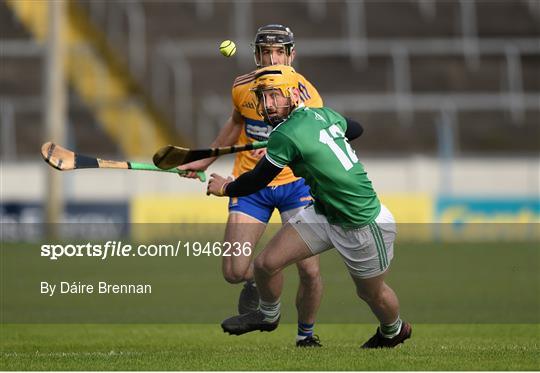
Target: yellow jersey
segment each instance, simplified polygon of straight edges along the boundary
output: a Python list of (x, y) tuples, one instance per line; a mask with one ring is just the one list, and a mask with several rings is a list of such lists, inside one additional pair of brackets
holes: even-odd
[[(237, 143), (241, 145), (257, 141), (263, 141), (267, 140), (273, 127), (265, 123), (262, 117), (257, 113), (255, 96), (250, 90), (250, 84), (254, 79), (256, 71), (237, 77), (234, 82), (232, 90), (232, 96), (234, 108), (241, 114), (245, 124)], [(319, 94), (313, 85), (301, 75), (298, 73), (300, 82), (298, 87), (301, 98), (306, 106), (315, 108), (319, 108), (323, 106), (323, 101)], [(233, 171), (233, 175), (237, 177), (244, 173), (253, 169), (260, 159), (255, 157), (248, 151), (237, 153), (235, 160)], [(268, 186), (276, 186), (290, 183), (298, 180), (289, 167), (285, 167)]]

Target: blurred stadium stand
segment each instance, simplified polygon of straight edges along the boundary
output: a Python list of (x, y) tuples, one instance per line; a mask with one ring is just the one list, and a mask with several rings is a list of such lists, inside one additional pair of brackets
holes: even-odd
[[(79, 28), (79, 44), (70, 44), (68, 71), (70, 86), (66, 146), (81, 152), (112, 159), (149, 160), (157, 141), (179, 142), (193, 146), (208, 146), (231, 112), (230, 88), (235, 77), (255, 69), (250, 44), (258, 26), (275, 22), (289, 25), (295, 33), (297, 54), (295, 67), (316, 86), (328, 105), (361, 122), (367, 131), (354, 144), (382, 199), (400, 222), (458, 222), (514, 222), (539, 222), (540, 214), (540, 0), (493, 1), (474, 0), (330, 1), (187, 1), (153, 0), (108, 1), (70, 0), (78, 18), (70, 18), (70, 32)], [(53, 172), (41, 162), (38, 150), (45, 138), (45, 49), (42, 44), (45, 1), (0, 0), (0, 122), (2, 182), (0, 216), (5, 221), (42, 221), (42, 207), (48, 199), (45, 177)], [(91, 170), (62, 174), (68, 221), (189, 222), (223, 222), (226, 218), (226, 200), (204, 196), (204, 184), (155, 173), (122, 172)], [(166, 138), (148, 135), (139, 121), (141, 117), (153, 119), (175, 132)], [(227, 59), (218, 53), (218, 44), (226, 38), (237, 42), (237, 56)], [(233, 157), (222, 157), (209, 171), (228, 175)], [(120, 89), (122, 102), (110, 98), (110, 91), (101, 81)], [(122, 133), (133, 134), (133, 141), (122, 142)]]
[[(66, 46), (66, 54), (64, 58), (65, 76), (79, 99), (94, 114), (96, 121), (108, 136), (118, 144), (124, 154), (131, 157), (152, 154), (157, 147), (169, 143), (181, 143), (181, 138), (175, 135), (176, 131), (172, 130), (158, 113), (148, 96), (139, 86), (130, 74), (129, 69), (121, 63), (121, 58), (109, 45), (105, 37), (74, 1), (67, 2), (65, 22), (62, 38)], [(44, 2), (5, 0), (9, 8), (26, 27), (41, 48), (42, 60), (45, 52), (43, 45), (46, 41), (50, 3)], [(16, 58), (27, 51), (28, 43), (12, 40), (3, 42), (3, 56)], [(43, 76), (47, 76), (45, 70), (41, 70)], [(100, 138), (94, 136), (94, 141)], [(8, 128), (15, 126), (8, 124)], [(34, 43), (29, 47), (35, 47)]]
[[(448, 149), (455, 155), (530, 155), (540, 151), (540, 4), (535, 1), (457, 1), (451, 2), (419, 1), (315, 1), (289, 3), (258, 1), (220, 2), (179, 2), (164, 0), (119, 2), (77, 0), (95, 25), (104, 32), (110, 45), (128, 67), (131, 74), (165, 117), (192, 145), (205, 146), (211, 141), (230, 112), (230, 88), (234, 77), (254, 68), (249, 43), (257, 27), (269, 23), (282, 23), (292, 27), (297, 43), (297, 69), (315, 84), (327, 104), (364, 123), (367, 131), (361, 149), (363, 154), (384, 155), (422, 154), (434, 156)], [(42, 51), (2, 1), (0, 9), (2, 48), (1, 92), (3, 141), (10, 145), (1, 156), (16, 154), (23, 158), (41, 142), (39, 138)], [(92, 108), (82, 104), (72, 91), (70, 99), (70, 139), (78, 148), (96, 154), (113, 154), (122, 150), (99, 127)], [(223, 38), (237, 41), (238, 56), (225, 60), (217, 51), (217, 46)]]
[[(1, 156), (3, 160), (17, 160), (29, 158), (35, 158), (36, 151), (44, 141), (45, 132), (43, 108), (44, 76), (44, 54), (43, 47), (32, 39), (30, 32), (19, 22), (4, 1), (0, 1), (1, 68), (0, 73), (0, 106), (2, 145)], [(69, 103), (69, 109), (68, 138), (79, 147), (92, 152), (97, 141), (100, 146), (100, 150), (106, 154), (118, 154), (119, 150), (114, 141), (108, 138), (97, 124), (90, 109), (84, 106), (74, 93), (70, 90)]]

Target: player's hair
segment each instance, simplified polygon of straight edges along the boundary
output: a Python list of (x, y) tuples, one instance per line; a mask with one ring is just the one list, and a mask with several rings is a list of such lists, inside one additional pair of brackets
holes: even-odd
[[(270, 24), (260, 27), (257, 31), (254, 41), (252, 44), (255, 62), (258, 68), (261, 66), (260, 61), (262, 54), (262, 48), (264, 47), (283, 46), (287, 57), (287, 64), (291, 65), (291, 55), (295, 46), (294, 39), (294, 35), (290, 28), (279, 24)], [(259, 55), (259, 62), (257, 59), (257, 55)]]
[[(291, 108), (298, 106), (301, 101), (293, 96), (293, 89), (297, 89), (299, 85), (299, 77), (293, 67), (285, 65), (276, 65), (272, 66), (268, 66), (257, 70), (252, 85), (251, 91), (255, 93), (259, 113), (274, 126), (285, 120), (287, 118), (281, 118), (276, 122), (269, 119), (266, 110), (266, 106), (264, 102), (264, 91), (273, 90), (279, 90), (286, 97), (290, 99), (290, 104)], [(261, 107), (261, 102), (263, 103), (262, 108)]]

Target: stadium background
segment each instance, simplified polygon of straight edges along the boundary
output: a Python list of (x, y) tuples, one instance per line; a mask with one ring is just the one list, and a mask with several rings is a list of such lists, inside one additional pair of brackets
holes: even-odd
[[(511, 221), (530, 222), (539, 219), (540, 81), (540, 7), (536, 1), (400, 1), (396, 2), (346, 1), (274, 3), (260, 1), (212, 2), (131, 1), (127, 2), (74, 1), (69, 4), (65, 30), (67, 95), (65, 129), (55, 141), (79, 152), (111, 159), (149, 160), (155, 149), (167, 142), (200, 148), (209, 145), (231, 110), (230, 89), (234, 77), (254, 68), (249, 44), (257, 27), (270, 21), (292, 26), (297, 42), (296, 67), (316, 85), (328, 105), (363, 123), (366, 134), (353, 144), (383, 198), (401, 222)], [(2, 169), (2, 218), (6, 221), (44, 221), (43, 208), (47, 202), (47, 173), (55, 173), (39, 161), (39, 145), (47, 139), (45, 90), (47, 1), (1, 1), (0, 6), (2, 49), (1, 89)], [(225, 201), (203, 196), (204, 185), (169, 175), (107, 171), (85, 171), (60, 175), (68, 221), (190, 222), (223, 221), (226, 216)], [(223, 58), (216, 49), (222, 39), (235, 40), (239, 51), (232, 59)], [(212, 170), (229, 173), (233, 157), (224, 157)]]

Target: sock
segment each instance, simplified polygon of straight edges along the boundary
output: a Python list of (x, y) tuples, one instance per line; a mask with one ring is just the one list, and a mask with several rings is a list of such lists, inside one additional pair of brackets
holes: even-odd
[(298, 324), (298, 330), (297, 334), (296, 341), (302, 340), (313, 335), (314, 325), (314, 323), (309, 324), (305, 323), (303, 323), (299, 321)]
[(398, 318), (395, 322), (391, 324), (385, 325), (381, 323), (380, 328), (380, 332), (383, 337), (388, 338), (392, 338), (396, 336), (400, 333), (401, 330), (402, 322), (401, 318), (398, 316)]
[(279, 319), (280, 315), (280, 302), (279, 298), (276, 302), (266, 302), (261, 299), (260, 302), (260, 310), (263, 314), (265, 316), (264, 321), (267, 322), (271, 323), (275, 322)]

